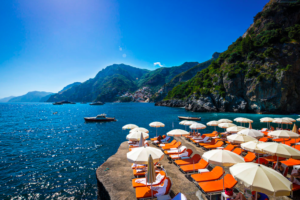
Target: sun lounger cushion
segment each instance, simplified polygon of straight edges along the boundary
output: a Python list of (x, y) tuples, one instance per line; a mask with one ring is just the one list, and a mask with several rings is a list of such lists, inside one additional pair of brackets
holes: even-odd
[(221, 178), (224, 173), (224, 171), (221, 166), (216, 166), (211, 172), (201, 173), (196, 174), (192, 174), (191, 177), (197, 182), (203, 182), (216, 180), (220, 178)]
[(281, 163), (289, 167), (291, 167), (295, 165), (300, 165), (300, 160), (295, 160), (297, 159), (290, 158), (290, 159), (283, 161), (281, 161)]
[(132, 169), (143, 168), (147, 166), (148, 165), (140, 164), (133, 163), (131, 167)]
[(173, 149), (173, 148), (169, 150), (163, 152), (166, 154), (180, 154), (184, 152), (184, 150), (185, 152), (187, 148), (185, 147), (187, 146), (182, 146), (178, 149)]
[(245, 162), (253, 162), (254, 161), (256, 157), (255, 153), (249, 152), (248, 152), (246, 156), (244, 158)]
[(164, 144), (159, 144), (160, 147), (172, 146), (176, 144), (177, 142), (178, 141), (174, 140), (170, 143)]
[[(219, 192), (223, 190), (223, 179), (220, 179), (220, 180), (204, 182), (200, 182), (199, 185), (205, 193)], [(231, 174), (228, 174), (224, 176), (224, 188), (228, 188), (232, 189), (237, 183), (237, 182), (233, 177)]]
[[(163, 183), (158, 186), (152, 187), (153, 195), (155, 197), (163, 195), (169, 193), (171, 186), (171, 182), (169, 178), (167, 176)], [(147, 186), (145, 187), (137, 187), (136, 190), (136, 198), (138, 199), (143, 198), (147, 198), (151, 197), (151, 191), (150, 187), (152, 186)]]
[(165, 146), (161, 148), (164, 150), (168, 150), (173, 148), (177, 148), (181, 146), (181, 142), (179, 141), (180, 142), (176, 142), (176, 144), (172, 146)]
[(180, 160), (176, 160), (175, 162), (178, 166), (187, 165), (195, 163), (198, 163), (201, 158), (202, 157), (198, 154), (195, 154), (192, 158), (188, 159)]
[(234, 145), (230, 144), (229, 144), (222, 150), (226, 150), (231, 151), (236, 147)]
[(185, 165), (181, 166), (180, 167), (181, 170), (187, 173), (190, 172), (197, 171), (199, 169), (203, 169), (207, 167), (208, 166), (208, 162), (203, 159), (201, 159), (198, 163), (194, 164)]
[(188, 149), (182, 153), (178, 155), (179, 154), (170, 155), (171, 159), (179, 159), (183, 157), (189, 157), (191, 155), (193, 151), (190, 149)]
[[(147, 185), (145, 184), (150, 185), (151, 185), (151, 183), (146, 183), (146, 178), (138, 178), (136, 179), (132, 179), (132, 184), (134, 188), (137, 187), (143, 187)], [(156, 177), (156, 181), (153, 183), (152, 184), (153, 185), (157, 185), (161, 184), (164, 179), (165, 179), (166, 175), (164, 171), (160, 171), (157, 175)]]
[(218, 141), (215, 145), (210, 145), (204, 146), (204, 148), (209, 149), (215, 149), (219, 147), (223, 146), (223, 142), (222, 141)]

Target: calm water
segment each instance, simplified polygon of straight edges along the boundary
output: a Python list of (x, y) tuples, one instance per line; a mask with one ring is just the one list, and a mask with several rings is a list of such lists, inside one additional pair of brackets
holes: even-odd
[[(254, 120), (253, 128), (261, 128), (266, 126), (260, 123), (258, 119), (267, 115), (222, 113), (196, 113), (188, 112), (181, 108), (156, 107), (152, 104), (134, 103), (126, 103), (106, 104), (102, 106), (92, 106), (85, 104), (55, 106), (51, 104), (41, 103), (0, 103), (0, 199), (96, 199), (96, 180), (95, 171), (105, 160), (116, 152), (121, 142), (125, 141), (128, 131), (122, 131), (121, 127), (126, 124), (133, 123), (150, 130), (150, 136), (155, 136), (155, 128), (148, 127), (150, 122), (159, 121), (165, 123), (166, 127), (157, 129), (159, 134), (163, 134), (173, 128), (185, 128), (178, 124), (177, 115), (195, 116), (202, 117), (202, 123), (223, 118), (233, 119), (237, 117), (246, 117)], [(85, 123), (82, 117), (98, 115), (105, 112), (109, 116), (117, 118), (118, 122), (102, 123)], [(211, 132), (214, 127), (208, 127), (204, 132)], [(288, 116), (297, 119), (297, 114)], [(277, 115), (268, 115), (272, 117), (284, 117)]]

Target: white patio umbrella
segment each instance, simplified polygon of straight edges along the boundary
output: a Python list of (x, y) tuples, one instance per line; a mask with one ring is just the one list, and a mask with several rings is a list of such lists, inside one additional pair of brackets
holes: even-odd
[(123, 130), (130, 129), (138, 128), (138, 126), (134, 124), (126, 124), (128, 125), (124, 125), (122, 128)]
[(203, 129), (207, 128), (206, 127), (204, 124), (198, 123), (194, 123), (188, 127), (191, 129), (197, 130), (197, 134), (198, 132), (198, 130)]
[(226, 129), (226, 131), (232, 133), (236, 133), (244, 129), (247, 129), (245, 127), (239, 126), (233, 126), (235, 127), (230, 127)]
[(155, 172), (154, 163), (151, 155), (150, 153), (148, 160), (148, 166), (147, 170), (146, 183), (150, 183), (151, 184), (150, 188), (151, 192), (151, 198), (153, 199), (152, 183), (156, 181), (156, 176)]
[[(282, 138), (293, 138), (295, 139), (295, 143), (296, 143), (296, 139), (300, 137), (300, 135), (299, 134), (292, 131), (282, 130), (277, 130), (275, 131), (269, 132), (268, 135), (273, 137)], [(284, 142), (285, 144), (285, 139)]]
[(248, 141), (250, 142), (243, 143), (241, 144), (241, 148), (248, 151), (252, 152), (258, 155), (258, 163), (259, 161), (259, 154), (261, 154), (265, 153), (256, 146), (259, 144), (264, 142), (258, 141)]
[(236, 121), (244, 124), (245, 123), (253, 123), (253, 120), (246, 118), (244, 118), (240, 117), (242, 118), (237, 118)]
[(265, 118), (261, 118), (260, 121), (262, 123), (267, 123), (267, 127), (269, 130), (270, 126), (270, 122), (274, 121), (276, 119), (268, 117), (263, 117)]
[(283, 117), (282, 119), (288, 120), (292, 122), (296, 122), (296, 120), (292, 118), (288, 117)]
[(227, 128), (232, 127), (238, 126), (237, 125), (230, 123), (222, 123), (218, 124), (218, 127), (223, 128), (225, 129), (226, 132), (226, 127)]
[(239, 163), (229, 168), (230, 172), (233, 176), (238, 182), (244, 184), (246, 187), (250, 187), (252, 191), (260, 192), (267, 195), (278, 196), (289, 196), (291, 192), (292, 188), (292, 183), (286, 178), (281, 174), (273, 169), (260, 164), (252, 163)]
[(165, 127), (165, 125), (163, 123), (159, 122), (153, 122), (148, 125), (151, 127), (156, 127), (156, 137), (157, 135), (157, 128), (160, 127)]
[(175, 129), (170, 131), (166, 134), (169, 136), (178, 137), (186, 135), (190, 135), (188, 134), (190, 133), (184, 130), (179, 129)]
[(216, 132), (216, 127), (221, 123), (217, 121), (211, 121), (209, 122), (205, 125), (210, 126), (214, 126)]
[(295, 119), (298, 121), (300, 121), (300, 118), (297, 118), (299, 119)]
[(239, 130), (238, 134), (247, 135), (257, 139), (264, 137), (264, 135), (261, 131), (253, 129), (244, 129), (240, 131)]
[(292, 122), (288, 120), (280, 118), (275, 118), (272, 122), (272, 123), (283, 124), (292, 124)]
[(132, 129), (128, 132), (131, 133), (137, 131), (148, 133), (149, 133), (149, 130), (145, 128), (139, 127), (137, 128)]
[[(278, 162), (278, 157), (300, 159), (300, 151), (294, 148), (287, 145), (281, 143), (271, 142), (265, 142), (260, 144), (259, 145), (258, 143), (257, 148), (268, 154), (277, 156), (277, 164)], [(277, 166), (278, 168), (278, 165)]]
[(127, 160), (130, 162), (138, 164), (147, 164), (149, 155), (151, 155), (153, 159), (153, 162), (158, 162), (162, 160), (164, 156), (164, 154), (160, 149), (151, 147), (144, 147), (146, 146), (142, 147), (133, 148), (132, 151), (128, 152), (127, 155)]
[(126, 138), (127, 140), (134, 141), (139, 141), (140, 139), (140, 135), (143, 134), (143, 138), (145, 139), (149, 138), (149, 135), (147, 133), (139, 131), (134, 131), (136, 132), (133, 132), (127, 135)]
[(235, 134), (233, 135), (227, 136), (227, 140), (230, 142), (235, 143), (243, 143), (251, 141), (256, 141), (258, 140), (250, 136), (246, 135), (239, 134)]
[(191, 125), (198, 122), (193, 121), (186, 121), (182, 124), (185, 125), (190, 126)]
[[(212, 150), (205, 152), (202, 157), (205, 160), (209, 163), (215, 165), (222, 166), (223, 168), (225, 167), (229, 167), (235, 164), (240, 163), (245, 163), (244, 158), (230, 151), (224, 150)], [(223, 192), (224, 190), (224, 176), (223, 178)]]
[(232, 121), (228, 119), (221, 119), (219, 120), (218, 121), (218, 122), (223, 123), (232, 123)]
[(183, 123), (188, 122), (187, 120), (184, 120), (178, 123), (181, 125), (184, 125), (185, 126), (185, 130), (186, 130), (186, 126), (188, 126)]

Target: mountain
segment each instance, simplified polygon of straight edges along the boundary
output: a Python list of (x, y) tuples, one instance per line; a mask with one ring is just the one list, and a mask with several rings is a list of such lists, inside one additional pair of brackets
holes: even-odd
[(80, 85), (82, 83), (78, 82), (75, 82), (66, 86), (60, 91), (58, 93), (65, 91), (70, 88), (74, 86)]
[(136, 68), (128, 65), (122, 64), (116, 64), (109, 66), (99, 72), (95, 77), (84, 82), (78, 85), (76, 85), (66, 90), (53, 95), (49, 98), (48, 102), (52, 102), (65, 100), (79, 102), (88, 102), (97, 100), (105, 102), (116, 101), (117, 97), (125, 92), (130, 91), (134, 92), (137, 88), (137, 80), (145, 74), (149, 72), (149, 70)]
[(11, 99), (16, 97), (15, 96), (11, 96), (9, 97), (8, 97), (0, 99), (0, 102), (3, 103), (7, 102)]
[(48, 95), (53, 94), (54, 93), (46, 92), (34, 91), (32, 92), (28, 92), (27, 94), (17, 97), (15, 97), (9, 100), (8, 102), (40, 102), (42, 98)]
[(220, 54), (219, 58), (211, 63), (209, 67), (201, 71), (189, 81), (182, 82), (171, 90), (163, 101), (157, 103), (156, 105), (180, 107), (184, 106), (187, 110), (203, 112), (244, 112), (267, 113), (294, 113), (300, 111), (300, 105), (298, 101), (300, 94), (300, 88), (297, 87), (300, 80), (300, 1), (293, 3), (284, 3), (287, 1), (271, 0), (254, 18), (254, 22), (245, 33), (242, 37), (238, 38), (226, 51)]
[(155, 91), (156, 90), (157, 90), (167, 83), (173, 78), (177, 75), (193, 67), (198, 64), (200, 63), (196, 62), (185, 62), (185, 63), (179, 66), (171, 67), (161, 67), (153, 71), (151, 71), (143, 76), (141, 78), (138, 82), (138, 87), (145, 87), (145, 86), (149, 87)]
[(166, 84), (164, 86), (162, 93), (157, 93), (150, 99), (155, 102), (160, 101), (167, 96), (167, 93), (180, 83), (185, 81), (189, 80), (194, 77), (197, 73), (198, 72), (208, 67), (212, 62), (212, 61), (217, 59), (220, 54), (220, 53), (215, 52), (217, 53), (214, 53), (211, 59), (202, 63), (199, 63), (193, 67), (181, 73), (180, 73), (173, 78)]
[(99, 101), (106, 102), (110, 102), (118, 100), (120, 96), (127, 92), (133, 93), (139, 89), (145, 87), (149, 87), (153, 94), (154, 93), (178, 74), (191, 68), (198, 64), (197, 62), (187, 62), (179, 66), (171, 67), (162, 67), (158, 69), (152, 71), (138, 68), (123, 64), (116, 64), (109, 66), (102, 70), (93, 78), (87, 81), (77, 85), (72, 86), (72, 87), (53, 95), (49, 98), (48, 102), (53, 102), (65, 100), (79, 102)]

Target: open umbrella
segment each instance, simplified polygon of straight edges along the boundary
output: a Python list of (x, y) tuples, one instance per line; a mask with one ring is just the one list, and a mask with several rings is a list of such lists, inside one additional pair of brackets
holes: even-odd
[(273, 169), (262, 165), (249, 162), (251, 163), (239, 163), (229, 168), (230, 172), (233, 176), (236, 179), (247, 187), (250, 187), (252, 191), (260, 192), (267, 195), (278, 196), (289, 196), (291, 192), (292, 188), (292, 183), (286, 178), (281, 174)]
[(159, 122), (153, 122), (148, 125), (151, 127), (156, 127), (156, 137), (157, 135), (157, 128), (160, 127), (165, 127), (165, 125), (163, 123)]
[(270, 122), (272, 122), (276, 119), (268, 117), (263, 117), (265, 118), (261, 118), (260, 121), (262, 123), (267, 123), (267, 127), (269, 130), (270, 126)]
[(228, 119), (221, 119), (219, 120), (218, 121), (218, 122), (223, 123), (232, 123), (232, 121)]
[(140, 139), (140, 135), (143, 134), (143, 138), (145, 139), (149, 138), (149, 135), (147, 133), (139, 131), (134, 131), (136, 132), (133, 132), (127, 135), (126, 138), (127, 140), (134, 141), (139, 141)]
[(247, 119), (249, 118), (245, 118), (239, 117), (241, 118), (236, 118), (236, 121), (242, 123), (253, 123), (253, 120)]
[(295, 119), (298, 121), (300, 121), (300, 118), (297, 118), (299, 119)]
[(127, 124), (126, 126), (125, 124), (122, 128), (123, 130), (130, 129), (138, 128), (138, 126), (133, 124)]
[(238, 126), (237, 125), (230, 123), (222, 123), (218, 124), (218, 127), (223, 128), (225, 129), (226, 132), (226, 127), (227, 128), (232, 127)]
[(251, 141), (256, 141), (258, 140), (250, 136), (246, 135), (239, 134), (235, 134), (233, 135), (227, 136), (227, 140), (230, 142), (235, 143), (243, 143)]
[(244, 129), (240, 131), (239, 130), (238, 134), (247, 135), (253, 137), (257, 139), (264, 137), (264, 135), (261, 131), (253, 129)]
[(147, 164), (149, 155), (151, 155), (153, 160), (153, 162), (158, 162), (162, 160), (164, 156), (164, 154), (160, 149), (151, 147), (147, 147), (143, 146), (145, 147), (138, 147), (131, 150), (133, 151), (128, 152), (127, 155), (127, 160), (130, 162), (138, 164)]
[[(229, 167), (235, 164), (240, 163), (245, 163), (244, 158), (230, 151), (224, 150), (212, 150), (205, 152), (202, 157), (205, 160), (209, 163), (215, 165), (222, 166), (223, 168), (225, 167)], [(223, 178), (223, 192), (224, 190), (224, 176)]]
[(280, 118), (275, 118), (272, 122), (272, 123), (283, 124), (292, 124), (292, 122), (288, 120)]
[[(283, 117), (282, 119), (288, 120), (292, 122), (296, 122), (296, 120), (292, 118), (288, 117)], [(287, 125), (287, 129), (289, 126), (290, 125)]]
[(129, 131), (129, 133), (137, 131), (148, 133), (150, 133), (148, 132), (150, 131), (145, 128), (140, 127), (132, 129)]
[(236, 133), (244, 129), (247, 129), (245, 127), (239, 126), (233, 126), (235, 127), (230, 127), (226, 129), (226, 131), (232, 133)]
[(216, 127), (221, 123), (217, 121), (211, 121), (207, 123), (207, 126), (214, 126), (216, 132)]
[[(295, 140), (295, 144), (296, 142), (296, 138), (299, 138), (300, 137), (299, 134), (291, 131), (283, 130), (276, 130), (278, 131), (273, 131), (268, 133), (268, 135), (273, 137), (280, 138), (294, 138)], [(285, 143), (285, 140), (284, 141)]]
[(184, 125), (185, 126), (185, 130), (186, 130), (186, 126), (188, 126), (183, 123), (188, 122), (187, 120), (184, 120), (178, 123), (181, 125)]
[(197, 133), (199, 129), (205, 129), (206, 127), (206, 126), (200, 123), (194, 123), (188, 127), (191, 129), (193, 129), (197, 130)]
[(166, 134), (169, 136), (178, 137), (186, 135), (190, 135), (188, 134), (190, 133), (184, 130), (179, 129), (175, 129), (170, 131)]
[(259, 161), (259, 154), (261, 154), (265, 153), (256, 146), (259, 144), (264, 142), (258, 141), (248, 141), (250, 142), (243, 143), (241, 144), (241, 148), (248, 151), (253, 152), (253, 153), (258, 154), (258, 163)]
[(152, 183), (156, 181), (156, 177), (154, 165), (153, 160), (151, 155), (150, 153), (148, 160), (148, 166), (146, 180), (147, 180), (146, 183), (150, 183), (151, 185), (150, 187), (151, 193), (152, 200), (153, 198)]

